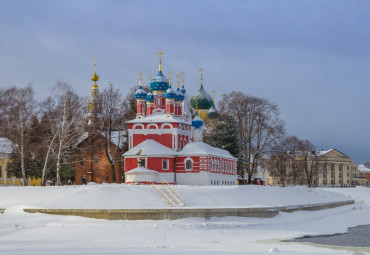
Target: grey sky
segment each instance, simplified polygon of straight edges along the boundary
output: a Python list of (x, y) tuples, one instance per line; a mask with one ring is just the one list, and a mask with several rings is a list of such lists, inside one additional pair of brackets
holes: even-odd
[(194, 94), (199, 86), (199, 67), (205, 68), (204, 81), (206, 90), (216, 89), (216, 98), (233, 90), (240, 90), (248, 94), (267, 98), (279, 105), (282, 117), (286, 121), (288, 134), (311, 140), (319, 149), (336, 148), (359, 162), (370, 160), (369, 149), (370, 103), (368, 99), (370, 92), (370, 1), (160, 1), (34, 1), (0, 0), (0, 87), (12, 85), (23, 86), (32, 81), (38, 99), (50, 95), (50, 88), (59, 79), (71, 84), (81, 96), (87, 96), (91, 85), (90, 77), (93, 71), (93, 58), (97, 56), (97, 72), (100, 77), (98, 84), (104, 89), (110, 81), (123, 92), (137, 83), (139, 71), (143, 72), (144, 82), (148, 83), (148, 77), (156, 74), (158, 63), (156, 52), (161, 48), (165, 53), (163, 60), (163, 70), (175, 74), (185, 72), (185, 84), (189, 94)]

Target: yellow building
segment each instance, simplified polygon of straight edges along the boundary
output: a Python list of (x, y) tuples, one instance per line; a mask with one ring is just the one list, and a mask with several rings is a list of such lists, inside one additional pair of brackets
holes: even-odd
[[(309, 164), (308, 168), (314, 167), (318, 168), (316, 174), (313, 179), (313, 186), (339, 186), (356, 185), (356, 180), (358, 170), (357, 164), (353, 163), (352, 159), (343, 153), (335, 149), (331, 149), (326, 151), (318, 151), (314, 153), (315, 160), (310, 158), (308, 164)], [(281, 180), (277, 171), (273, 169), (269, 169), (268, 174), (268, 185), (281, 185)], [(285, 185), (289, 185), (293, 184), (292, 179), (292, 166), (287, 163), (285, 171)], [(297, 182), (298, 185), (305, 185), (306, 179), (304, 171), (302, 165), (298, 171)], [(303, 159), (298, 158), (296, 159), (302, 163), (303, 163)]]
[[(15, 176), (10, 176), (7, 172), (7, 165), (10, 160), (9, 158), (13, 148), (13, 144), (12, 143), (9, 139), (2, 137), (0, 137), (0, 185), (22, 185), (21, 180), (18, 178), (13, 177)], [(28, 178), (28, 185), (31, 186), (41, 186), (41, 178)]]

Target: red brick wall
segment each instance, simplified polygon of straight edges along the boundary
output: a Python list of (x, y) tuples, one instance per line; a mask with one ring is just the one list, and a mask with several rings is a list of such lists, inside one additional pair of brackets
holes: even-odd
[[(89, 182), (104, 183), (112, 183), (112, 173), (111, 166), (105, 151), (105, 145), (107, 140), (103, 135), (98, 134), (96, 135), (91, 135), (80, 144), (76, 153), (75, 162), (76, 160), (75, 167), (76, 170), (75, 175), (75, 183), (80, 186), (82, 183), (81, 179), (84, 174)], [(120, 183), (124, 182), (123, 176), (124, 176), (122, 168), (124, 164), (120, 161), (114, 164), (115, 170), (116, 183)], [(121, 157), (121, 151), (113, 144), (111, 144), (111, 151), (117, 162)]]

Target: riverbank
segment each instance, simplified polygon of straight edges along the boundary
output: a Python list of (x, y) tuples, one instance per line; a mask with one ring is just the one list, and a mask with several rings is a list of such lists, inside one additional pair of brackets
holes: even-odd
[[(141, 207), (145, 205), (164, 208), (165, 206), (155, 191), (150, 198), (145, 188), (136, 186), (125, 191), (134, 196), (131, 200), (126, 198), (123, 193), (116, 190), (128, 188), (120, 185), (106, 185), (106, 187), (99, 186), (76, 188), (51, 187), (45, 196), (41, 189), (21, 188), (17, 192), (19, 197), (10, 193), (19, 187), (0, 187), (0, 207), (5, 207), (6, 211), (0, 215), (0, 254), (176, 254), (268, 254), (279, 251), (279, 254), (338, 254), (338, 250), (298, 243), (282, 243), (278, 241), (308, 235), (343, 233), (350, 227), (359, 225), (370, 224), (370, 212), (369, 207), (370, 189), (362, 188), (324, 190), (320, 189), (309, 189), (302, 187), (286, 188), (248, 186), (244, 189), (239, 187), (204, 187), (176, 186), (176, 190), (187, 200), (187, 206), (195, 208), (200, 206), (201, 202), (210, 206), (215, 206), (223, 201), (229, 206), (233, 204), (256, 206), (261, 205), (286, 205), (296, 203), (301, 196), (301, 201), (309, 201), (314, 198), (321, 201), (354, 199), (358, 201), (353, 205), (313, 212), (303, 211), (288, 213), (280, 212), (277, 216), (270, 218), (214, 217), (207, 221), (200, 218), (190, 218), (171, 221), (167, 220), (155, 221), (127, 221), (123, 220), (111, 221), (69, 216), (58, 216), (23, 212), (24, 206), (40, 208), (44, 206), (57, 208), (71, 206), (89, 207), (97, 205), (115, 207), (120, 204), (122, 208), (129, 203)], [(145, 201), (133, 201), (141, 196)], [(341, 254), (353, 254), (350, 252), (341, 252)], [(113, 200), (118, 200), (115, 204), (111, 204)], [(106, 201), (102, 200), (106, 195)]]

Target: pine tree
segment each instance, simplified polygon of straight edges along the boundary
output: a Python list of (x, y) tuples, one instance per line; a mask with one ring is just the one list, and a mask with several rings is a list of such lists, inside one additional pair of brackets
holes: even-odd
[[(239, 143), (237, 126), (234, 118), (230, 116), (226, 116), (223, 120), (219, 120), (215, 128), (211, 130), (209, 135), (205, 138), (205, 142), (215, 147), (223, 149), (227, 151), (236, 158), (239, 158)], [(239, 165), (238, 168), (239, 170)]]

